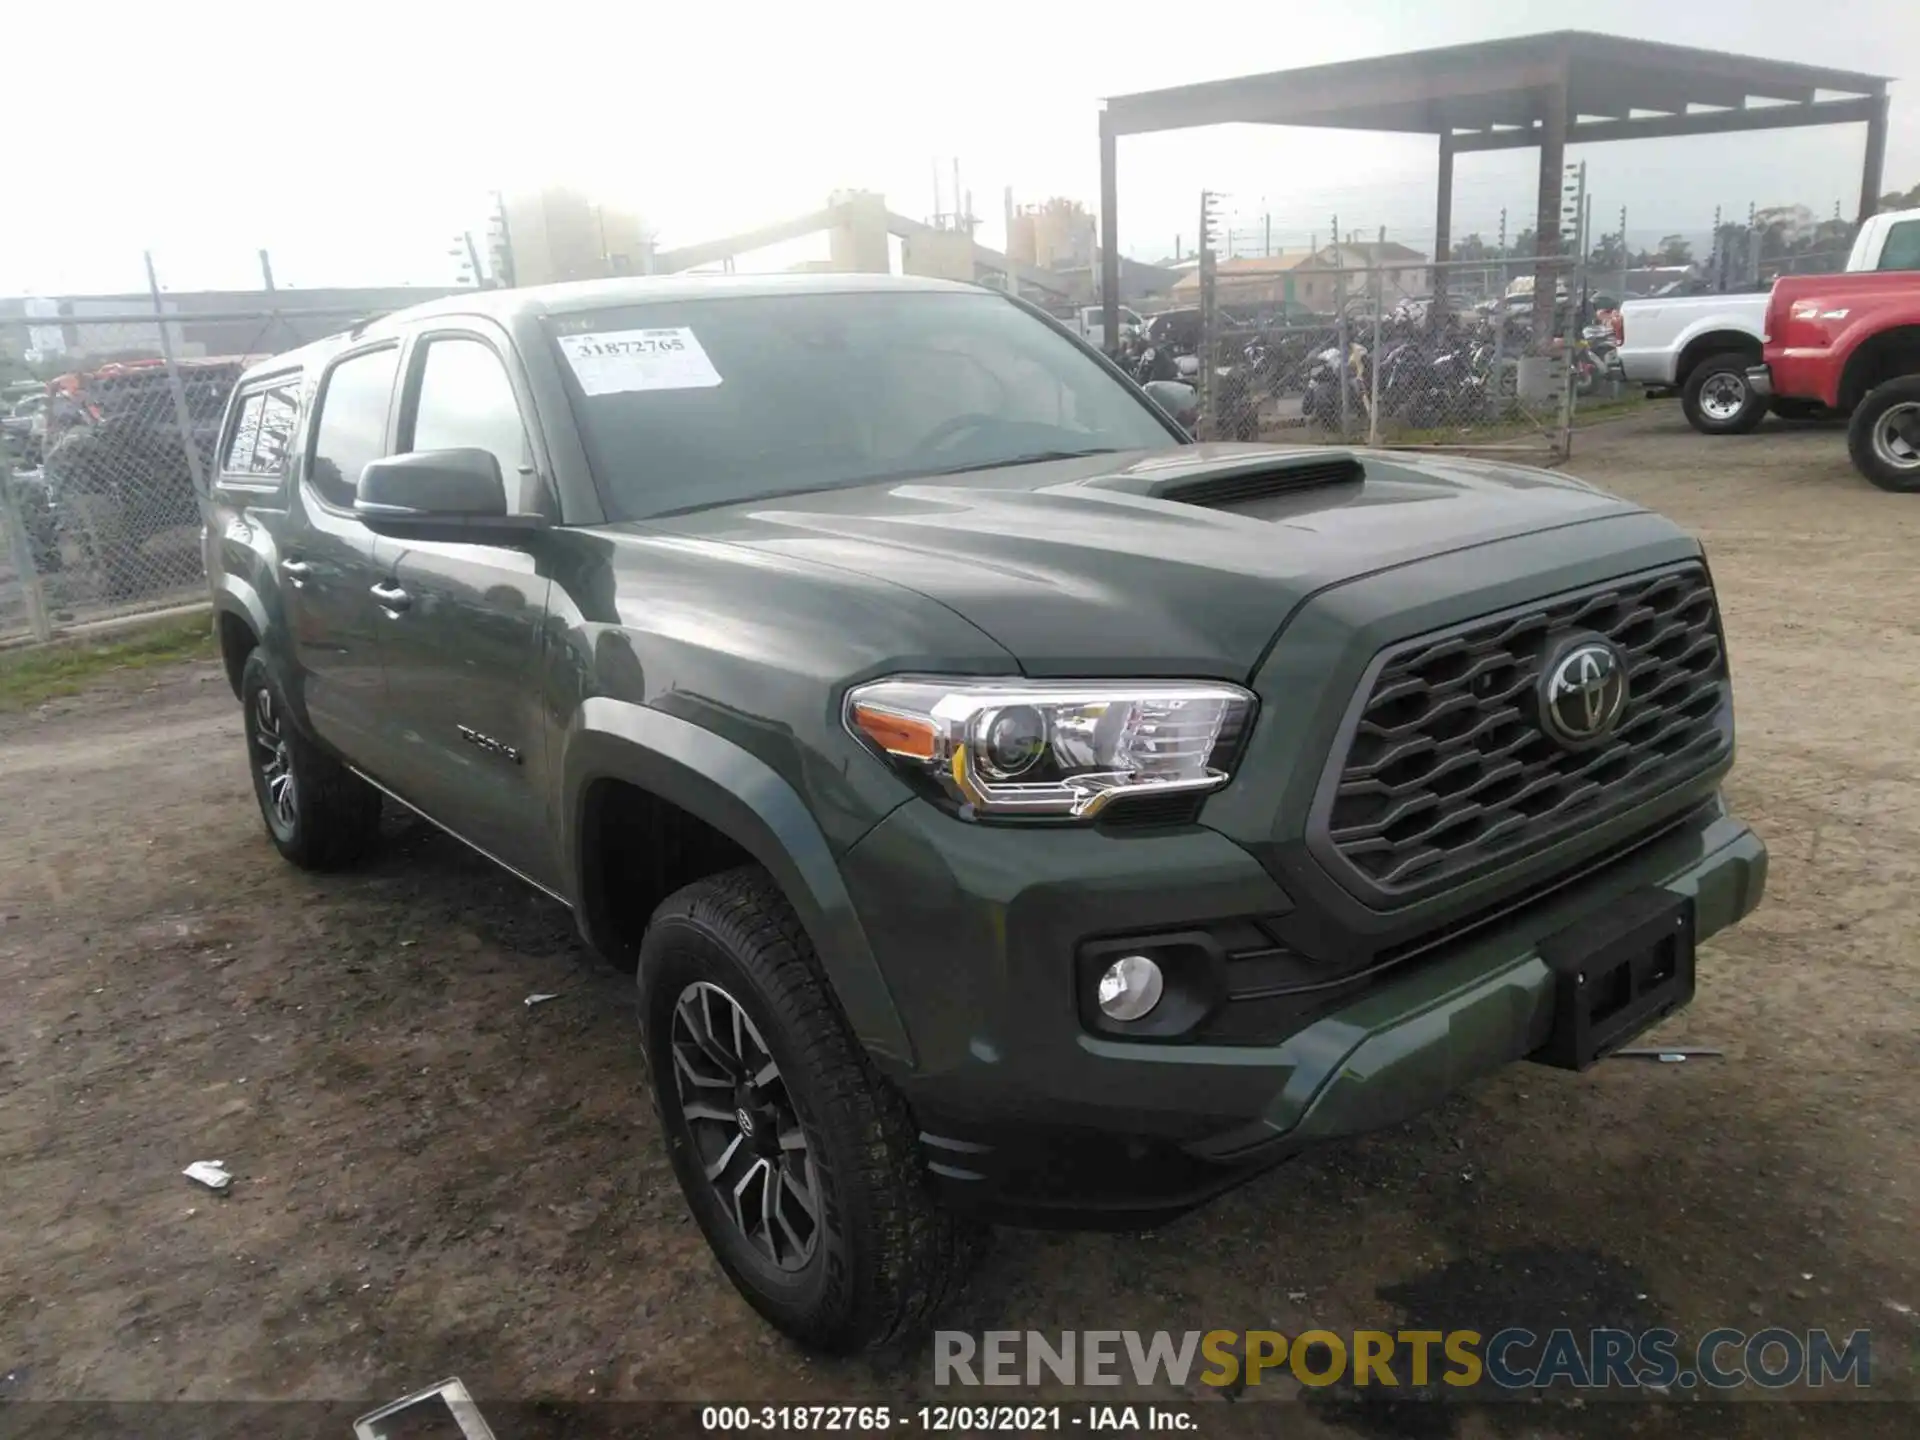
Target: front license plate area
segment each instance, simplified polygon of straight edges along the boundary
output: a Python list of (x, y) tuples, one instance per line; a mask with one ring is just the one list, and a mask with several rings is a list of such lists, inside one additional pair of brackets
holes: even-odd
[(1691, 1000), (1695, 986), (1695, 928), (1693, 900), (1661, 889), (1634, 892), (1608, 907), (1605, 913), (1549, 937), (1538, 949), (1556, 982), (1553, 1027), (1549, 1041), (1529, 1058), (1559, 1068), (1583, 1070)]

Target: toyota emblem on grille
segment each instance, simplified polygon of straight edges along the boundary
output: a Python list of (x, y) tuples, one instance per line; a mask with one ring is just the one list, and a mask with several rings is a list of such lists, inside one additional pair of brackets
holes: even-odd
[(1626, 666), (1618, 651), (1606, 641), (1594, 637), (1566, 647), (1544, 670), (1539, 694), (1541, 726), (1556, 740), (1569, 747), (1587, 746), (1610, 735), (1625, 709), (1628, 693)]

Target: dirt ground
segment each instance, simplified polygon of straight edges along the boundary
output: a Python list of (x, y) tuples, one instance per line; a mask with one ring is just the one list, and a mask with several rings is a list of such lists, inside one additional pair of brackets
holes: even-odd
[[(483, 1397), (836, 1401), (935, 1396), (929, 1352), (822, 1363), (781, 1342), (736, 1298), (683, 1210), (646, 1100), (626, 981), (582, 953), (564, 912), (420, 824), (394, 819), (384, 855), (360, 874), (313, 878), (284, 865), (266, 844), (247, 784), (237, 710), (215, 666), (185, 666), (0, 719), (0, 1399), (390, 1398), (454, 1373)], [(1738, 687), (1741, 752), (1729, 796), (1772, 846), (1771, 891), (1761, 912), (1703, 952), (1699, 998), (1662, 1036), (1728, 1052), (1682, 1065), (1614, 1061), (1585, 1076), (1514, 1066), (1408, 1126), (1297, 1160), (1151, 1237), (998, 1233), (979, 1276), (942, 1323), (964, 1329), (1448, 1328), (1769, 1325), (1874, 1331), (1875, 1393), (1912, 1400), (1920, 1304), (1920, 968), (1911, 949), (1920, 925), (1920, 499), (1879, 493), (1851, 471), (1836, 432), (1769, 425), (1749, 438), (1695, 437), (1670, 404), (1579, 435), (1572, 471), (1671, 514), (1703, 535), (1720, 585)], [(1305, 1395), (1274, 1433), (1442, 1436), (1835, 1432), (1841, 1407), (1616, 1405), (1389, 1408), (1339, 1390)], [(224, 1159), (237, 1182), (219, 1198), (180, 1177), (193, 1159)], [(1893, 1427), (1904, 1431), (1909, 1407), (1852, 1406)]]

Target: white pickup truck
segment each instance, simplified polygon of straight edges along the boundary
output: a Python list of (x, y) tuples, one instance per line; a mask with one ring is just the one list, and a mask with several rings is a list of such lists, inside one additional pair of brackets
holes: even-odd
[[(1768, 293), (1762, 290), (1750, 293), (1659, 297), (1626, 301), (1621, 312), (1618, 358), (1626, 379), (1657, 393), (1680, 392), (1684, 414), (1695, 429), (1708, 434), (1745, 433), (1758, 425), (1770, 408), (1768, 399), (1753, 392), (1744, 372), (1761, 361)], [(1920, 269), (1920, 209), (1874, 215), (1860, 230), (1845, 267), (1848, 271)], [(1810, 414), (1809, 403), (1775, 399), (1770, 407), (1784, 415)]]

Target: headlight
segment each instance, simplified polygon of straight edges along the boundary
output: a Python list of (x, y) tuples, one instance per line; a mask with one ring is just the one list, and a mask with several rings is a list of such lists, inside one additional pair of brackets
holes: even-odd
[(1255, 698), (1237, 686), (1211, 683), (892, 679), (856, 687), (846, 698), (846, 722), (852, 733), (892, 763), (934, 781), (966, 813), (1089, 818), (1118, 796), (1207, 791), (1225, 783), (1252, 712)]

